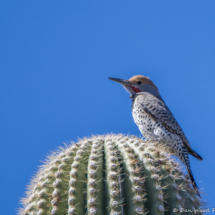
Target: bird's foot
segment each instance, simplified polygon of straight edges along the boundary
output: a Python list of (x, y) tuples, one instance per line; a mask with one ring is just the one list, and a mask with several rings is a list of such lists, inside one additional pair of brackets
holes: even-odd
[(153, 145), (155, 147), (159, 146), (160, 140), (160, 138), (152, 138), (154, 139), (150, 139), (149, 138), (148, 143)]

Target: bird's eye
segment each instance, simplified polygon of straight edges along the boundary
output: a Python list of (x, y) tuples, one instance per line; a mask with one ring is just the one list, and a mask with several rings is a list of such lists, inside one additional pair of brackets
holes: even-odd
[(139, 85), (143, 83), (140, 81), (137, 82), (138, 86)]

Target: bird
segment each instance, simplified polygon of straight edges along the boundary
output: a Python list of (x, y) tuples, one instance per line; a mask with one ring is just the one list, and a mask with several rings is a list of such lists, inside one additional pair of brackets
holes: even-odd
[(197, 192), (197, 193), (200, 198), (199, 189), (196, 183), (192, 172), (188, 153), (201, 161), (203, 160), (201, 156), (191, 148), (190, 144), (182, 129), (176, 120), (174, 116), (162, 98), (155, 84), (148, 77), (140, 75), (135, 75), (128, 80), (115, 78), (108, 78), (111, 80), (119, 83), (130, 93), (130, 97), (132, 100), (132, 114), (134, 121), (138, 127), (143, 136), (148, 140), (154, 140), (165, 144), (165, 148), (169, 151), (174, 153), (185, 165), (190, 179), (194, 188)]

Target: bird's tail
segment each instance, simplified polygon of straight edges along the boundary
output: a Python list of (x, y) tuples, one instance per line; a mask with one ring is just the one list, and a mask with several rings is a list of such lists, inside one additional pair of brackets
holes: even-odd
[(190, 148), (187, 149), (189, 154), (190, 154), (199, 160), (202, 161), (203, 159), (199, 154)]
[(193, 175), (190, 167), (186, 165), (188, 174), (189, 174), (189, 177), (195, 190), (197, 191), (197, 195), (201, 198), (199, 191), (199, 188), (196, 183)]

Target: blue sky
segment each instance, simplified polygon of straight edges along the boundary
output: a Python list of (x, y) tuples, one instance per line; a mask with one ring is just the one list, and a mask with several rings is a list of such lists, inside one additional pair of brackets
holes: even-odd
[(197, 0), (153, 1), (136, 0), (132, 1), (94, 1), (58, 1), (54, 0), (42, 1), (9, 1), (0, 1), (0, 92), (0, 112), (1, 116), (0, 131), (1, 147), (0, 154), (1, 170), (0, 185), (1, 191), (0, 200), (1, 204), (0, 214), (15, 214), (18, 207), (19, 200), (24, 194), (26, 185), (47, 153), (60, 146), (65, 142), (93, 134), (116, 133), (127, 133), (140, 135), (131, 115), (131, 102), (128, 94), (119, 84), (109, 81), (108, 77), (122, 78), (127, 79), (134, 75), (140, 74), (150, 77), (158, 87), (163, 98), (180, 124), (194, 149), (205, 159), (201, 162), (191, 157), (191, 164), (194, 175), (200, 187), (205, 189), (204, 199), (209, 202), (208, 208), (215, 207), (215, 172), (214, 168), (215, 158), (214, 130), (215, 110), (214, 88), (215, 76), (215, 2), (211, 0), (201, 1)]

